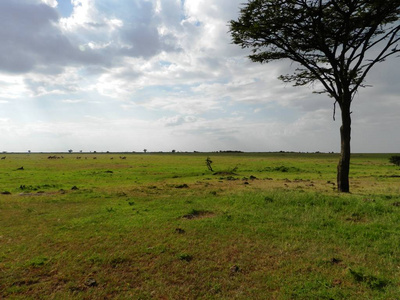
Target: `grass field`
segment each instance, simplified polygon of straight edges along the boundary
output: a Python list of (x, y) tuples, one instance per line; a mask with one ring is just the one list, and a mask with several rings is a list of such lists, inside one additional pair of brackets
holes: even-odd
[[(400, 169), (388, 162), (389, 154), (353, 154), (351, 168), (351, 194), (338, 194), (335, 186), (337, 154), (253, 153), (228, 154), (220, 153), (172, 153), (122, 154), (92, 154), (62, 154), (63, 158), (49, 159), (50, 154), (7, 154), (0, 162), (0, 299), (400, 299)], [(213, 172), (207, 169), (205, 161), (208, 155), (212, 161)]]

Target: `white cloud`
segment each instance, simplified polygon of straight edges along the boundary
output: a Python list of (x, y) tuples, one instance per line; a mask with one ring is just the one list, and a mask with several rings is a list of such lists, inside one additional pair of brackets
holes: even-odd
[(24, 80), (23, 76), (11, 76), (3, 74), (0, 74), (0, 99), (5, 99), (10, 100), (15, 99), (20, 97), (21, 93), (23, 93), (27, 91), (26, 86), (25, 88)]
[(41, 0), (42, 2), (43, 3), (49, 6), (54, 8), (57, 7), (58, 3), (57, 0)]
[(87, 28), (92, 28), (97, 22), (96, 18), (97, 12), (94, 5), (94, 2), (89, 0), (71, 0), (71, 4), (73, 5), (73, 11), (70, 17), (60, 19), (60, 24), (63, 29), (69, 31), (75, 30), (80, 27)]
[(84, 101), (81, 99), (65, 99), (60, 101), (64, 103), (75, 104), (80, 103)]

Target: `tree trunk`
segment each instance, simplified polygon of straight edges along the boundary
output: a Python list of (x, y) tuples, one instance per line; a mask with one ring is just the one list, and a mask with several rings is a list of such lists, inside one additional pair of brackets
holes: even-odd
[(340, 129), (341, 143), (341, 154), (337, 169), (337, 184), (339, 192), (344, 192), (348, 193), (350, 191), (349, 186), (349, 182), (350, 160), (351, 152), (350, 148), (351, 130), (350, 101), (341, 105), (341, 109), (342, 125)]

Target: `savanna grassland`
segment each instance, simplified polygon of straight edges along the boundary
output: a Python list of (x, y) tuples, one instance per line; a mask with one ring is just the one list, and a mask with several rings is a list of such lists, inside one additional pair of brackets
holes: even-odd
[[(7, 154), (0, 162), (0, 299), (400, 299), (400, 168), (388, 163), (389, 154), (353, 154), (351, 168), (351, 194), (338, 194), (335, 186), (337, 154), (248, 153), (232, 154), (216, 153), (122, 154), (90, 154), (56, 154), (57, 158), (49, 159), (47, 154)], [(205, 162), (208, 155), (212, 161), (213, 171), (208, 170)]]

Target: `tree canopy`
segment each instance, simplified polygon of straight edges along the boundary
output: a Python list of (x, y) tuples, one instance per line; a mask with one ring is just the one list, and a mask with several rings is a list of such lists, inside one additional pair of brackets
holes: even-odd
[(367, 74), (374, 64), (384, 61), (387, 57), (400, 51), (398, 46), (400, 25), (395, 22), (399, 19), (400, 5), (400, 0), (315, 0), (311, 1), (303, 0), (252, 0), (242, 9), (239, 21), (231, 21), (231, 31), (234, 43), (246, 48), (253, 48), (253, 54), (249, 57), (254, 61), (263, 63), (281, 59), (289, 59), (297, 62), (301, 65), (293, 75), (284, 75), (279, 78), (285, 81), (295, 82), (295, 85), (305, 85), (318, 80), (324, 87), (323, 92), (327, 92), (339, 101), (343, 87), (349, 87), (349, 91), (352, 95), (362, 85)]

